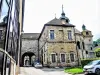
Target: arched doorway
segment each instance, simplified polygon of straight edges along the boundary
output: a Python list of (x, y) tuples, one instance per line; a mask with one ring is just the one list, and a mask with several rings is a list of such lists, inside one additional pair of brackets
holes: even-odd
[(34, 53), (32, 52), (25, 52), (22, 56), (22, 66), (32, 66), (32, 65), (36, 59), (36, 57)]

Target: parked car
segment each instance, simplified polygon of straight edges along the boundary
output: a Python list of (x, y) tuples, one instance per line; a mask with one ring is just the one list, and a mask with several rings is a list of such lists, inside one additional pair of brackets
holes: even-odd
[(41, 63), (37, 62), (35, 64), (34, 62), (34, 67), (37, 68), (42, 68), (43, 67)]
[(83, 70), (85, 71), (83, 72), (90, 73), (97, 73), (95, 74), (100, 75), (100, 60), (94, 60), (96, 61), (91, 61), (91, 62), (84, 66)]

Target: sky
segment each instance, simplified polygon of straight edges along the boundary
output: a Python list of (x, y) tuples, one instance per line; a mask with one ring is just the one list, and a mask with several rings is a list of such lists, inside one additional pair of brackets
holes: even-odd
[(24, 24), (24, 32), (27, 33), (40, 33), (44, 25), (45, 24), (51, 20), (55, 18), (55, 13), (57, 18), (58, 18), (61, 16), (62, 8), (62, 3), (64, 7), (64, 11), (66, 15), (66, 18), (67, 16), (70, 20), (70, 23), (75, 25), (78, 30), (82, 31), (82, 25), (85, 24), (87, 29), (92, 31), (93, 36), (94, 35), (93, 39), (96, 40), (98, 38), (100, 38), (100, 29), (99, 31), (100, 25), (100, 21), (99, 23), (100, 17), (100, 5), (99, 7), (100, 0), (25, 0), (25, 9)]
[[(99, 38), (100, 38), (100, 29), (99, 31), (100, 25), (100, 21), (99, 23), (100, 17), (100, 0), (25, 0), (25, 5), (24, 20), (24, 32), (27, 33), (40, 33), (44, 25), (45, 24), (51, 20), (55, 18), (55, 13), (57, 18), (58, 18), (61, 16), (62, 8), (62, 3), (64, 7), (64, 11), (66, 15), (66, 18), (67, 16), (70, 20), (70, 23), (75, 25), (78, 30), (82, 31), (82, 26), (84, 23), (87, 29), (92, 31), (93, 36), (93, 40), (95, 40)], [(3, 17), (6, 13), (5, 14), (6, 5), (5, 8), (3, 12)]]

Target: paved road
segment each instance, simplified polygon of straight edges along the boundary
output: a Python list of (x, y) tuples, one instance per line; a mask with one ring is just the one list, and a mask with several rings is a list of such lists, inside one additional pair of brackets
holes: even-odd
[[(63, 69), (57, 69), (49, 68), (37, 69), (33, 67), (21, 67), (20, 70), (20, 74), (18, 75), (72, 75), (70, 74), (64, 73)], [(80, 74), (78, 75), (82, 75), (84, 74)]]

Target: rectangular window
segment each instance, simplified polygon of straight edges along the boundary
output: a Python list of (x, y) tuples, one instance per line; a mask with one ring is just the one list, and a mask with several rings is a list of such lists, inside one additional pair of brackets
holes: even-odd
[(68, 30), (68, 39), (71, 40), (72, 40), (72, 34), (71, 30)]
[(50, 39), (52, 39), (53, 41), (54, 37), (54, 30), (50, 30)]
[(61, 62), (65, 62), (65, 54), (61, 54)]
[(44, 63), (45, 61), (45, 53), (44, 55)]
[(70, 58), (71, 62), (74, 62), (74, 53), (70, 53)]
[(0, 40), (2, 36), (2, 30), (0, 30)]
[(52, 62), (55, 63), (56, 61), (56, 54), (52, 54), (51, 56), (52, 58)]

